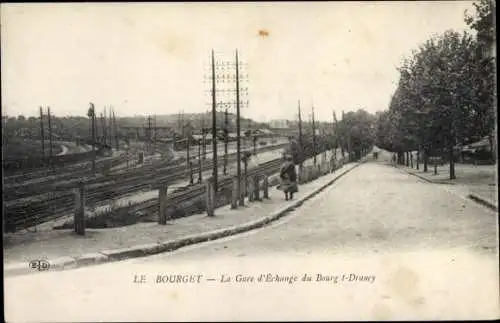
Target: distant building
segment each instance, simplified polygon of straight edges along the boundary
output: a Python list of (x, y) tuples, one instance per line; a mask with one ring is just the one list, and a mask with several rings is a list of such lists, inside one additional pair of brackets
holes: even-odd
[(284, 119), (275, 119), (277, 120), (272, 120), (269, 122), (269, 126), (272, 128), (279, 128), (283, 129), (284, 128), (288, 128), (289, 126), (289, 121)]

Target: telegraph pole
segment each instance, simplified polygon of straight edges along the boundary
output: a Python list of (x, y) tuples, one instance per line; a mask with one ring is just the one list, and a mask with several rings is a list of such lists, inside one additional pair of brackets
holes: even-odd
[(110, 105), (108, 112), (108, 130), (109, 146), (113, 147), (113, 132), (112, 115), (112, 108)]
[(244, 195), (240, 193), (242, 192), (241, 181), (241, 156), (240, 133), (240, 109), (239, 76), (239, 67), (238, 50), (236, 50), (236, 108), (236, 121), (237, 143), (237, 174), (239, 190), (240, 194), (239, 195), (239, 205), (244, 207)]
[[(187, 155), (186, 155), (189, 171), (189, 182), (191, 186), (194, 183), (192, 167), (192, 164), (190, 156), (190, 130), (188, 126), (188, 129), (186, 137), (187, 147), (187, 151), (186, 149)], [(185, 130), (183, 130), (183, 134), (184, 132), (185, 134)], [(183, 124), (183, 129), (184, 129), (185, 124), (184, 126)]]
[(106, 106), (104, 106), (103, 111), (104, 111), (102, 115), (101, 116), (102, 120), (101, 120), (103, 132), (103, 144), (106, 145), (107, 143), (107, 133), (108, 131), (106, 119)]
[[(241, 122), (241, 107), (245, 104), (241, 99), (241, 95), (247, 95), (248, 88), (241, 88), (242, 82), (246, 80), (242, 73), (241, 69), (243, 64), (239, 60), (237, 48), (235, 54), (236, 62), (222, 61), (215, 62), (214, 53), (212, 49), (211, 58), (211, 68), (212, 74), (210, 78), (211, 88), (207, 93), (210, 92), (211, 96), (212, 120), (212, 127), (214, 159), (214, 181), (217, 187), (217, 166), (218, 168), (217, 154), (223, 155), (218, 152), (216, 144), (217, 138), (217, 122), (219, 123), (220, 129), (225, 128), (221, 123), (225, 123), (225, 119), (218, 120), (216, 113), (218, 105), (223, 109), (227, 107), (228, 109), (233, 106), (236, 108), (236, 130), (237, 134), (236, 143), (236, 164), (238, 180), (242, 182), (242, 170)], [(225, 93), (230, 96), (225, 100), (221, 100)], [(216, 83), (225, 83), (220, 85), (222, 88), (216, 88)], [(220, 74), (216, 75), (216, 69), (220, 70)], [(228, 168), (226, 164), (226, 172), (228, 172)], [(221, 117), (224, 110), (221, 110)], [(233, 72), (233, 68), (237, 69)], [(246, 104), (249, 104), (247, 99)], [(227, 139), (229, 142), (229, 135)]]
[(198, 140), (198, 168), (199, 166), (198, 175), (198, 183), (201, 184), (202, 182), (202, 166), (201, 149), (201, 145), (203, 140), (204, 140), (202, 135), (202, 138)]
[(114, 108), (113, 109), (113, 115), (112, 113), (113, 119), (113, 125), (115, 137), (116, 150), (118, 151), (119, 149), (118, 131), (116, 124), (116, 120)]
[(49, 134), (49, 147), (50, 161), (50, 165), (52, 165), (53, 150), (52, 143), (52, 131), (51, 118), (50, 107), (47, 107), (48, 120)]
[(345, 128), (346, 130), (345, 121), (345, 115), (343, 110), (342, 112), (342, 125), (340, 142), (341, 154), (343, 159), (345, 155), (344, 147), (345, 145)]
[[(350, 121), (348, 120), (346, 120), (347, 140), (347, 147), (348, 159), (350, 162), (352, 158), (351, 154), (352, 150), (351, 135), (351, 128)], [(342, 113), (343, 117), (343, 120), (345, 120), (345, 116), (343, 111)]]
[(105, 144), (104, 142), (105, 136), (104, 131), (105, 133), (105, 127), (103, 118), (103, 114), (101, 111), (100, 116), (101, 132), (100, 142), (104, 144)]
[(312, 121), (313, 141), (313, 153), (314, 155), (313, 160), (315, 166), (317, 162), (316, 153), (316, 133), (315, 122), (314, 111), (314, 107), (312, 107)]
[(302, 168), (303, 164), (303, 158), (304, 160), (303, 151), (304, 147), (303, 147), (302, 128), (301, 110), (300, 105), (300, 100), (298, 100), (298, 112), (299, 130), (299, 153), (300, 151), (299, 164), (300, 168)]
[(337, 120), (336, 115), (334, 110), (332, 110), (333, 112), (333, 134), (335, 137), (335, 142), (333, 154), (334, 155), (334, 159), (336, 159), (336, 153), (338, 145), (338, 139), (337, 124)]
[(182, 132), (182, 125), (181, 116), (181, 112), (179, 112), (178, 117), (178, 128), (177, 126), (179, 134), (183, 133)]
[(154, 125), (153, 132), (154, 130), (153, 137), (153, 147), (154, 153), (156, 153), (157, 145), (157, 140), (156, 142), (157, 136), (157, 122), (156, 113), (154, 116)]
[(205, 128), (205, 124), (204, 115), (202, 119), (202, 140), (203, 138), (202, 145), (203, 158), (205, 161), (206, 157), (206, 141), (207, 129)]
[(224, 165), (223, 172), (225, 176), (227, 173), (227, 168), (228, 160), (227, 158), (228, 152), (228, 110), (226, 107), (224, 115)]
[(148, 123), (147, 140), (147, 148), (149, 153), (151, 153), (151, 125), (152, 127), (151, 120), (151, 115), (148, 115)]
[(100, 134), (99, 123), (98, 116), (95, 110), (95, 105), (94, 107), (94, 118), (95, 134), (96, 138), (95, 143), (97, 144), (100, 140)]
[(40, 122), (41, 136), (41, 140), (42, 156), (45, 157), (45, 137), (44, 133), (43, 116), (43, 109), (44, 108), (40, 107)]
[(251, 120), (250, 123), (250, 132), (253, 142), (253, 154), (256, 155), (257, 141), (257, 136), (256, 129), (254, 129), (254, 125)]
[(90, 103), (90, 107), (88, 113), (89, 118), (91, 118), (91, 123), (92, 143), (92, 169), (95, 173), (96, 167), (96, 159), (95, 144), (96, 140), (95, 121), (95, 107), (93, 103)]
[[(218, 173), (217, 160), (217, 148), (216, 117), (216, 94), (215, 67), (214, 52), (212, 49), (212, 108), (212, 139), (213, 161), (213, 171), (214, 191), (218, 191), (218, 176), (217, 171)], [(238, 163), (239, 161), (239, 154), (238, 156)]]

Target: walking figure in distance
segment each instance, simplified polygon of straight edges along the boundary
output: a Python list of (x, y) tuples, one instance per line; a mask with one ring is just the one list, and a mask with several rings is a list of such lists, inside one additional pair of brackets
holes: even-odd
[(295, 168), (295, 164), (293, 163), (293, 159), (291, 155), (285, 155), (285, 161), (280, 170), (280, 180), (281, 180), (279, 188), (285, 193), (285, 200), (293, 199), (293, 194), (298, 192), (297, 177)]

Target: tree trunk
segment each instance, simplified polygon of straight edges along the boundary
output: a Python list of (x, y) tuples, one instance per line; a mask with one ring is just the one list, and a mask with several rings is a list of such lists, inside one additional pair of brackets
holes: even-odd
[(416, 161), (416, 169), (419, 170), (419, 165), (420, 153), (420, 149), (417, 150)]
[(397, 154), (397, 164), (400, 165), (404, 165), (404, 152), (399, 151)]
[(493, 137), (490, 133), (490, 135), (488, 135), (488, 139), (490, 147), (491, 157), (491, 161), (493, 165), (495, 162), (495, 153), (493, 141)]
[(453, 150), (453, 146), (450, 146), (449, 150), (449, 154), (450, 172), (450, 180), (456, 179), (455, 172), (455, 164)]
[(428, 150), (426, 149), (424, 149), (423, 154), (424, 154), (423, 158), (424, 156), (423, 162), (424, 166), (424, 170), (423, 170), (425, 173), (428, 172)]
[(414, 166), (413, 154), (411, 150), (409, 154), (410, 156), (410, 167), (413, 168)]
[(409, 167), (409, 153), (407, 150), (406, 152), (405, 156), (406, 154), (406, 159), (405, 163), (406, 167)]

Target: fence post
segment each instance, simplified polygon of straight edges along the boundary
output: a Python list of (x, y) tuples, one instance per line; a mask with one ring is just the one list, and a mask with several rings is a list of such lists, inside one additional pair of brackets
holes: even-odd
[(74, 230), (77, 235), (85, 235), (85, 187), (83, 183), (80, 183), (77, 188), (74, 189), (75, 195), (75, 204), (74, 225)]
[(264, 175), (263, 178), (263, 198), (265, 199), (269, 199), (269, 180), (268, 175)]
[(206, 182), (206, 189), (205, 191), (206, 199), (207, 216), (212, 217), (214, 216), (214, 201), (215, 203), (214, 194), (214, 181), (213, 177), (210, 177)]
[(243, 206), (245, 205), (244, 202), (246, 195), (246, 184), (247, 182), (245, 176), (242, 176), (241, 182), (240, 183), (239, 200), (239, 206)]
[(254, 196), (254, 200), (256, 201), (260, 201), (260, 186), (259, 188), (260, 181), (260, 177), (259, 175), (255, 175), (254, 178), (254, 185), (253, 183), (254, 190), (253, 194)]
[(168, 185), (166, 184), (161, 184), (159, 190), (159, 208), (158, 223), (164, 226), (167, 222), (167, 216), (166, 212), (167, 208), (167, 195)]
[(250, 202), (254, 201), (254, 192), (255, 188), (254, 186), (255, 180), (255, 176), (251, 176), (249, 179), (248, 184), (248, 201)]
[(141, 150), (138, 154), (138, 164), (143, 164), (144, 162), (144, 152), (142, 151)]
[(232, 194), (231, 205), (231, 209), (236, 209), (238, 205), (239, 193), (239, 186), (238, 177), (236, 176), (234, 176), (232, 180)]

